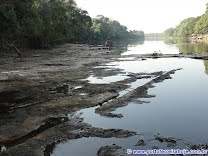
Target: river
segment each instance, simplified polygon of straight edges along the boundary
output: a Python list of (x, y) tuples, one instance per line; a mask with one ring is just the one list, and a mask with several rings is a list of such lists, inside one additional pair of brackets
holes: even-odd
[[(171, 136), (180, 140), (177, 145), (171, 148), (186, 148), (185, 142), (193, 144), (208, 143), (208, 135), (207, 133), (208, 127), (206, 123), (208, 118), (208, 102), (207, 90), (208, 84), (208, 61), (204, 60), (198, 60), (182, 58), (171, 58), (149, 59), (143, 61), (135, 59), (127, 56), (126, 61), (113, 61), (105, 66), (112, 68), (117, 68), (121, 69), (126, 73), (138, 73), (142, 72), (147, 73), (159, 71), (168, 71), (175, 69), (182, 68), (182, 70), (178, 71), (173, 75), (171, 75), (172, 79), (165, 80), (161, 83), (157, 83), (154, 88), (149, 88), (148, 93), (156, 96), (148, 99), (139, 99), (149, 102), (144, 104), (137, 104), (131, 101), (127, 106), (116, 109), (115, 113), (121, 113), (124, 118), (107, 118), (95, 113), (95, 109), (99, 106), (81, 110), (76, 113), (76, 115), (84, 119), (84, 122), (88, 123), (95, 127), (108, 128), (118, 128), (135, 131), (141, 134), (124, 139), (119, 139), (111, 138), (107, 139), (97, 138), (84, 138), (66, 141), (57, 145), (52, 155), (55, 156), (79, 156), (83, 155), (88, 156), (95, 156), (97, 151), (101, 146), (114, 144), (114, 143), (119, 145), (126, 149), (130, 148), (135, 149), (149, 149), (156, 145), (160, 148), (166, 149), (168, 147), (165, 143), (160, 144), (154, 140), (148, 142), (148, 144), (144, 147), (137, 147), (133, 145), (140, 139), (149, 140), (153, 139), (153, 135), (159, 133), (165, 136)], [(191, 53), (208, 53), (208, 45), (187, 43), (175, 44), (165, 43), (162, 41), (146, 41), (142, 44), (129, 44), (126, 51), (121, 54), (126, 56), (134, 54), (149, 54), (155, 52), (166, 54)], [(126, 78), (126, 75), (119, 75), (121, 74), (110, 77), (97, 78), (92, 76), (88, 78), (89, 83), (112, 83)], [(132, 83), (130, 88), (119, 93), (121, 97), (129, 91), (150, 81), (150, 79), (143, 79)]]

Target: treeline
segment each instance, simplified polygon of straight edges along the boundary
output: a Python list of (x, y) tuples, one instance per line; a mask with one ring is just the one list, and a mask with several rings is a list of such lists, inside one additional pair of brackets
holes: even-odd
[(193, 17), (183, 20), (176, 28), (170, 28), (163, 32), (164, 37), (169, 38), (167, 37), (177, 38), (181, 38), (188, 39), (193, 34), (208, 34), (208, 5), (207, 3), (207, 8), (204, 14), (200, 16), (195, 18)]
[(110, 38), (114, 40), (125, 39), (144, 39), (144, 32), (142, 31), (137, 31), (135, 30), (131, 31), (127, 31), (127, 27), (122, 25), (117, 21), (116, 20), (112, 20), (108, 18), (101, 15), (98, 15), (96, 18), (92, 19), (92, 25), (91, 29), (92, 31), (92, 35), (90, 38), (95, 41), (98, 40), (105, 40), (108, 38)]
[(162, 40), (163, 38), (163, 33), (147, 33), (149, 34), (145, 34), (145, 40), (150, 40), (148, 41), (155, 40)]
[(89, 43), (94, 41), (105, 40), (108, 38), (115, 40), (120, 39), (144, 39), (144, 31), (128, 31), (126, 26), (121, 25), (119, 22), (100, 15), (93, 19), (89, 16), (87, 11), (79, 8), (76, 4), (74, 0), (8, 0), (0, 0), (0, 44), (4, 47), (12, 43), (21, 47), (36, 48), (46, 48), (52, 45), (66, 42), (77, 43), (75, 42), (84, 43)]
[(159, 38), (163, 36), (163, 34), (161, 33), (149, 33), (144, 35), (146, 36), (144, 37), (149, 38)]

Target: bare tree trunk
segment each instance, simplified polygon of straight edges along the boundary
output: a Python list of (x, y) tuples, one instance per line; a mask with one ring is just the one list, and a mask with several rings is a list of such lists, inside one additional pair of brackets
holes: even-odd
[(11, 45), (12, 47), (18, 55), (20, 57), (22, 57), (22, 55), (18, 48), (13, 44)]
[[(21, 52), (19, 50), (14, 43), (15, 42), (11, 43), (8, 43), (8, 41), (6, 41), (6, 45), (3, 45), (3, 47), (7, 49), (11, 49), (15, 51), (15, 52), (19, 55), (17, 56), (21, 58), (22, 56)], [(3, 39), (3, 41), (4, 41), (4, 40)]]

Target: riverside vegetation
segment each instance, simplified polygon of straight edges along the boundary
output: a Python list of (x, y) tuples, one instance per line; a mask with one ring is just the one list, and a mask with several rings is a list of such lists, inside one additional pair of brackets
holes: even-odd
[(207, 42), (208, 42), (208, 40), (206, 36), (207, 33), (208, 35), (208, 3), (206, 6), (206, 10), (204, 14), (200, 16), (196, 17), (191, 17), (183, 20), (179, 25), (174, 28), (170, 28), (165, 31), (164, 31), (163, 35), (167, 41), (167, 39), (172, 39), (176, 42), (184, 40), (186, 41), (192, 36), (190, 35), (196, 34), (202, 36), (202, 41)]
[(43, 1), (35, 0), (25, 0), (21, 1), (15, 0), (4, 0), (0, 2), (0, 43), (1, 49), (5, 50), (11, 48), (15, 48), (14, 50), (19, 53), (16, 47), (36, 48), (47, 48), (52, 46), (55, 44), (59, 44), (68, 42), (73, 43), (91, 43), (95, 41), (102, 41), (110, 38), (114, 40), (127, 39), (144, 39), (144, 32), (135, 30), (128, 31), (126, 26), (120, 24), (118, 21), (109, 19), (108, 17), (104, 17), (103, 15), (99, 15), (95, 18), (91, 18), (86, 10), (83, 10), (79, 8), (74, 0), (41, 0)]
[[(0, 4), (0, 19), (1, 23), (0, 44), (2, 50), (0, 60), (0, 155), (9, 156), (26, 156), (30, 155), (39, 156), (59, 155), (63, 156), (66, 150), (66, 155), (107, 156), (125, 156), (127, 148), (150, 149), (182, 148), (193, 149), (208, 149), (207, 139), (203, 137), (207, 134), (206, 116), (207, 104), (206, 87), (208, 82), (207, 71), (207, 64), (208, 56), (202, 48), (200, 53), (179, 54), (180, 47), (169, 45), (164, 50), (158, 40), (157, 44), (150, 42), (132, 44), (115, 47), (111, 50), (98, 46), (93, 47), (88, 44), (79, 43), (91, 43), (105, 40), (109, 38), (113, 40), (128, 39), (144, 39), (144, 31), (129, 31), (118, 22), (100, 15), (93, 19), (88, 15), (87, 11), (78, 8), (73, 0), (32, 0), (28, 1), (2, 0)], [(9, 53), (12, 47), (22, 58), (12, 58)], [(149, 34), (145, 36), (159, 38), (161, 34)], [(24, 48), (47, 48), (35, 50), (24, 50)], [(95, 79), (103, 82), (99, 83), (91, 83)], [(87, 120), (87, 116), (94, 120)], [(162, 53), (153, 52), (157, 50)], [(98, 125), (94, 124), (98, 120)], [(194, 126), (193, 122), (198, 124)], [(67, 44), (61, 43), (72, 42)]]

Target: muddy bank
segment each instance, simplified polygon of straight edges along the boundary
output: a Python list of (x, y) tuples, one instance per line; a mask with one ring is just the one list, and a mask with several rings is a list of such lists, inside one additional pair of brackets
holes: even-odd
[[(62, 141), (70, 139), (76, 139), (84, 137), (92, 137), (109, 138), (113, 137), (118, 138), (123, 138), (135, 135), (137, 134), (136, 132), (119, 129), (105, 129), (92, 127), (89, 125), (82, 122), (79, 118), (75, 118), (67, 121), (67, 120), (62, 118), (59, 122), (57, 119), (51, 119), (50, 124), (44, 125), (34, 131), (29, 133), (26, 135), (19, 138), (1, 138), (1, 146), (2, 154), (7, 155), (22, 155), (20, 156), (27, 155), (50, 155), (52, 152), (56, 144)], [(43, 146), (47, 143), (49, 145), (45, 146)], [(3, 150), (5, 147), (5, 151)]]
[(102, 137), (128, 137), (136, 133), (123, 130), (111, 129), (107, 130), (88, 126), (81, 121), (70, 116), (66, 118), (66, 114), (69, 114), (81, 108), (92, 107), (103, 103), (118, 96), (118, 91), (128, 87), (124, 82), (116, 83), (109, 86), (108, 84), (89, 84), (86, 78), (93, 74), (99, 77), (113, 75), (123, 72), (118, 69), (109, 70), (101, 69), (95, 69), (94, 67), (111, 61), (111, 54), (119, 52), (115, 51), (110, 51), (107, 49), (93, 50), (87, 45), (80, 45), (68, 44), (49, 50), (39, 50), (23, 52), (23, 59), (9, 57), (5, 58), (0, 58), (0, 62), (5, 62), (0, 65), (0, 121), (0, 145), (4, 155), (43, 155), (46, 146), (59, 140), (93, 136)]
[[(137, 134), (135, 132), (119, 129), (105, 129), (93, 127), (85, 123), (78, 117), (73, 116), (74, 112), (81, 109), (100, 105), (96, 112), (102, 115), (113, 117), (122, 117), (122, 114), (116, 114), (110, 113), (118, 107), (125, 106), (128, 102), (141, 97), (152, 97), (152, 95), (148, 95), (147, 90), (152, 87), (156, 83), (169, 79), (171, 74), (177, 71), (175, 69), (166, 73), (162, 71), (151, 73), (126, 73), (119, 69), (114, 69), (108, 68), (105, 64), (115, 60), (122, 61), (118, 58), (126, 58), (126, 56), (120, 56), (121, 50), (93, 49), (87, 45), (82, 45), (66, 44), (50, 50), (46, 50), (24, 51), (22, 59), (9, 57), (5, 58), (0, 58), (0, 91), (0, 147), (4, 155), (49, 155), (55, 144), (68, 139), (75, 139), (85, 137), (99, 137), (103, 138), (114, 137), (119, 138), (128, 137)], [(102, 77), (112, 76), (113, 75), (122, 74), (128, 77), (122, 80), (107, 84), (96, 84), (90, 83), (86, 79), (91, 76)], [(147, 79), (153, 78), (150, 82), (131, 91), (126, 95), (119, 97), (119, 92), (128, 88), (130, 83), (140, 79)], [(144, 62), (146, 58), (179, 57), (191, 57), (197, 59), (206, 59), (208, 56), (182, 55), (163, 55), (159, 56), (145, 55), (135, 55), (135, 59), (139, 59)], [(94, 68), (98, 66), (104, 66), (104, 68)], [(137, 103), (144, 103), (142, 100)]]

